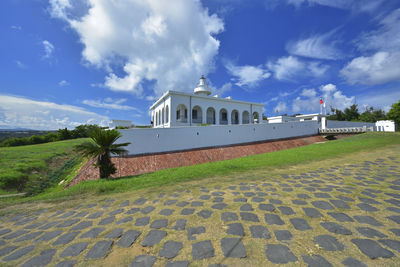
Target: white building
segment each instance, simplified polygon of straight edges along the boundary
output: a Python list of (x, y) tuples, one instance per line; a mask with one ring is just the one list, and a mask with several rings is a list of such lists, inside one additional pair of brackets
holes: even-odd
[(201, 77), (197, 88), (195, 88), (193, 94), (174, 91), (168, 91), (150, 107), (152, 119), (153, 128), (164, 128), (188, 126), (197, 126), (203, 124), (218, 125), (248, 124), (262, 122), (262, 112), (264, 104), (233, 100), (229, 97), (225, 98), (221, 98), (217, 96), (210, 96), (211, 92), (206, 82), (206, 78)]
[(395, 122), (391, 120), (380, 120), (382, 121), (378, 121), (374, 124), (376, 125), (376, 130), (378, 131), (393, 132), (397, 131)]
[(267, 119), (268, 123), (283, 123), (292, 122), (296, 122), (300, 121), (300, 119), (296, 117), (284, 116), (276, 116), (274, 117), (268, 117)]

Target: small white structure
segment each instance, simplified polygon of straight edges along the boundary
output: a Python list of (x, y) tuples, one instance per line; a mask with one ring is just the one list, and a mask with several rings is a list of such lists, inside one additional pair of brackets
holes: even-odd
[(150, 107), (153, 128), (163, 128), (178, 127), (197, 126), (202, 124), (217, 125), (250, 124), (262, 122), (262, 112), (264, 104), (233, 100), (229, 97), (225, 98), (221, 98), (217, 96), (210, 96), (211, 92), (206, 82), (206, 78), (202, 76), (198, 85), (194, 90), (193, 94), (174, 91), (168, 91)]
[(296, 122), (300, 121), (300, 119), (296, 117), (284, 116), (276, 116), (274, 117), (268, 117), (267, 119), (268, 123), (283, 123), (292, 122)]
[(132, 124), (132, 121), (128, 120), (112, 120), (110, 124), (109, 122), (109, 128), (112, 129), (116, 129), (118, 127), (130, 127), (134, 124)]
[(322, 129), (326, 129), (327, 128), (327, 124), (326, 115), (321, 114), (317, 113), (313, 114), (299, 115), (296, 116), (297, 119), (298, 117), (301, 122), (306, 121), (316, 121), (320, 124), (320, 128)]
[(394, 132), (398, 129), (396, 129), (396, 125), (394, 121), (390, 120), (380, 120), (382, 121), (377, 121), (375, 125), (376, 125), (376, 131), (393, 132)]

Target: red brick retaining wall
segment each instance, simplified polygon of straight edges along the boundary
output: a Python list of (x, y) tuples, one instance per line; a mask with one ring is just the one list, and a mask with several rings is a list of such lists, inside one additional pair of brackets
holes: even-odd
[[(317, 142), (326, 141), (322, 136), (310, 136), (308, 137), (294, 138), (290, 139), (244, 144), (213, 148), (197, 149), (186, 151), (175, 152), (136, 156), (121, 158), (113, 158), (112, 160), (116, 167), (117, 171), (114, 177), (119, 177), (135, 175), (152, 172), (163, 169), (177, 167), (193, 165), (199, 164), (207, 162), (226, 160), (246, 156), (281, 150), (311, 144)], [(82, 181), (93, 180), (99, 179), (99, 174), (98, 169), (93, 167), (93, 160), (85, 164), (81, 169), (78, 174), (67, 187), (74, 185)]]

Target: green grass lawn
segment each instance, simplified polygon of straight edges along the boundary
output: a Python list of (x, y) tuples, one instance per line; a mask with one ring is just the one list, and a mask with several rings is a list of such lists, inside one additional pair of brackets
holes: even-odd
[[(395, 146), (398, 150), (400, 143), (400, 133), (368, 133), (319, 144), (314, 144), (306, 146), (263, 154), (223, 161), (213, 162), (197, 165), (162, 170), (152, 173), (118, 179), (90, 181), (84, 182), (65, 190), (60, 187), (50, 189), (43, 193), (33, 197), (17, 198), (6, 199), (6, 202), (11, 203), (25, 202), (36, 200), (45, 200), (54, 201), (63, 200), (67, 198), (75, 198), (87, 195), (97, 195), (131, 191), (145, 188), (166, 186), (176, 184), (180, 182), (203, 179), (218, 176), (224, 176), (242, 173), (259, 169), (267, 171), (271, 169), (284, 168), (299, 164), (326, 159), (340, 157), (345, 155), (362, 151), (369, 151), (389, 146)], [(65, 144), (67, 148), (73, 144)], [(4, 203), (0, 207), (8, 204)]]
[(76, 139), (70, 140), (41, 144), (13, 147), (0, 147), (0, 194), (8, 194), (15, 193), (18, 191), (23, 192), (27, 189), (25, 185), (28, 185), (33, 182), (43, 179), (52, 172), (63, 166), (64, 162), (75, 156), (72, 150), (74, 146), (88, 139)]

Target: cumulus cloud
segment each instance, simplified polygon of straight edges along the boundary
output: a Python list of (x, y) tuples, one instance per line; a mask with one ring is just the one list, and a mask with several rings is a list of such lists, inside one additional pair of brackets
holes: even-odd
[(230, 62), (228, 62), (225, 66), (230, 74), (235, 77), (232, 79), (235, 83), (235, 84), (241, 87), (254, 87), (258, 85), (261, 81), (270, 77), (271, 75), (267, 70), (262, 67), (264, 66), (249, 66), (251, 65), (237, 66)]
[(333, 84), (327, 84), (325, 85), (321, 85), (317, 90), (313, 88), (307, 89), (303, 89), (299, 96), (294, 99), (292, 106), (292, 111), (295, 113), (304, 112), (302, 113), (311, 112), (319, 112), (320, 108), (320, 97), (322, 97), (327, 107), (327, 111), (329, 111), (329, 107), (337, 108), (342, 110), (350, 106), (354, 103), (355, 97), (353, 96), (349, 97), (345, 95)]
[(281, 114), (287, 111), (288, 110), (287, 106), (285, 102), (280, 101), (279, 103), (278, 101), (278, 103), (274, 109), (274, 112), (278, 114)]
[(274, 73), (274, 77), (279, 80), (285, 80), (289, 81), (292, 80), (301, 74), (301, 75), (305, 76), (318, 77), (324, 75), (328, 68), (328, 66), (316, 61), (303, 61), (296, 57), (292, 56), (282, 57), (274, 62), (271, 61), (267, 63), (268, 68)]
[(99, 115), (80, 107), (69, 105), (58, 104), (51, 102), (33, 100), (23, 97), (18, 96), (0, 95), (0, 128), (12, 128), (16, 127), (47, 130), (53, 130), (66, 127), (71, 129), (81, 124), (97, 124), (105, 126), (110, 121), (108, 117)]
[(381, 84), (386, 83), (392, 81), (400, 81), (400, 52), (386, 52), (382, 51), (374, 54), (374, 55), (365, 57), (365, 56), (358, 57), (354, 59), (350, 62), (341, 70), (341, 74), (345, 77), (350, 84), (354, 84), (357, 83), (370, 85)]
[(53, 53), (55, 48), (53, 44), (46, 40), (45, 40), (43, 41), (42, 42), (43, 47), (44, 51), (44, 54), (42, 58), (44, 59), (48, 59), (52, 57)]
[[(179, 0), (175, 1), (138, 0), (120, 1), (96, 0), (88, 0), (86, 13), (79, 17), (75, 15), (74, 2), (66, 0), (50, 0), (50, 11), (52, 16), (66, 21), (72, 29), (76, 31), (84, 48), (82, 52), (83, 59), (91, 65), (105, 69), (110, 73), (106, 74), (104, 85), (112, 90), (130, 92), (140, 97), (149, 93), (144, 91), (143, 84), (147, 81), (156, 82), (152, 92), (157, 96), (168, 90), (174, 90), (191, 91), (194, 83), (202, 74), (207, 75), (214, 67), (214, 57), (218, 54), (219, 42), (215, 36), (225, 28), (222, 21), (216, 14), (209, 14), (208, 10), (202, 6), (200, 1)], [(116, 62), (123, 62), (121, 66), (115, 66)], [(123, 66), (123, 73), (117, 72)]]
[(314, 35), (307, 38), (296, 41), (292, 41), (288, 43), (286, 47), (289, 53), (293, 55), (301, 56), (311, 58), (332, 60), (336, 60), (343, 57), (342, 53), (335, 47), (335, 43), (337, 43), (334, 38), (335, 30), (327, 33), (318, 35)]
[(103, 100), (83, 100), (82, 103), (89, 106), (97, 108), (115, 109), (118, 110), (127, 110), (125, 111), (132, 110), (142, 113), (139, 109), (131, 106), (125, 105), (121, 105), (127, 101), (127, 99), (123, 98), (118, 99), (106, 98)]

